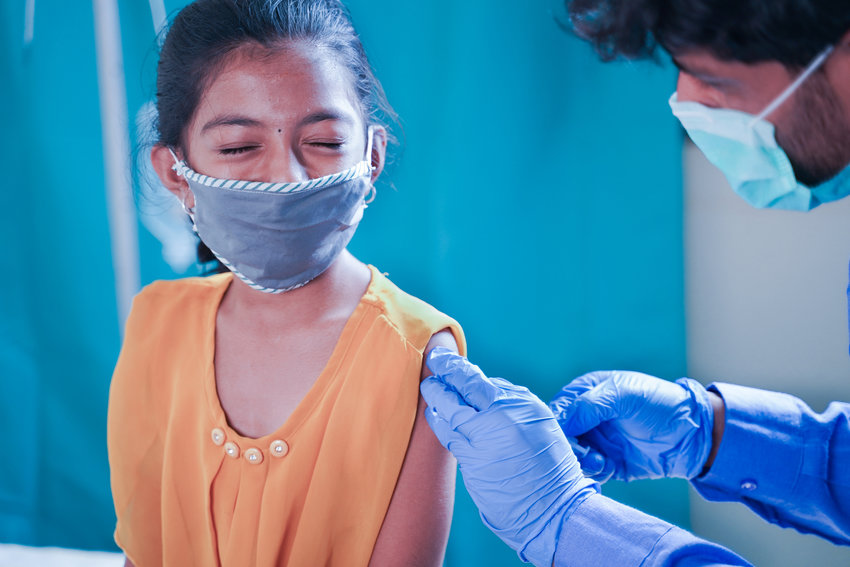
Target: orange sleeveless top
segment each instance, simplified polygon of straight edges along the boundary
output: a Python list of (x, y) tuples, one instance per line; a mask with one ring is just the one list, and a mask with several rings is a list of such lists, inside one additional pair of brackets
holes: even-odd
[(152, 283), (135, 298), (110, 390), (108, 440), (112, 490), (117, 518), (115, 540), (137, 567), (242, 566), (367, 566), (397, 481), (416, 417), (423, 349), (436, 331), (451, 329), (463, 354), (465, 344), (459, 324), (423, 302), (404, 293), (371, 266), (372, 282), (347, 322), (324, 370), (285, 423), (275, 432), (257, 439), (243, 437), (230, 428), (216, 393), (214, 369), (214, 337), (217, 308), (233, 274)]

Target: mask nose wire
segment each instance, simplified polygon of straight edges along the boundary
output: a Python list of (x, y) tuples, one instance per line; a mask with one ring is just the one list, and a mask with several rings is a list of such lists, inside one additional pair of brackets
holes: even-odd
[(750, 121), (748, 125), (751, 128), (759, 121), (769, 115), (775, 110), (791, 96), (808, 77), (818, 69), (834, 49), (834, 45), (830, 45), (821, 51), (802, 73), (775, 99), (761, 112)]

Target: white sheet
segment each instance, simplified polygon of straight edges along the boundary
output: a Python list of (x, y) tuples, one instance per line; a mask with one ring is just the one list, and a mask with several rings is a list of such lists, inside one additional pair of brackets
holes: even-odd
[(56, 548), (39, 548), (5, 544), (0, 544), (0, 567), (124, 567), (124, 556), (120, 553), (96, 552)]

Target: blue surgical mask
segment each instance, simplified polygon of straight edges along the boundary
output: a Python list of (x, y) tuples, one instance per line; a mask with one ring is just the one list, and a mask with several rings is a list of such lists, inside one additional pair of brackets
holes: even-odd
[(175, 156), (174, 170), (185, 178), (194, 196), (195, 204), (190, 213), (196, 232), (204, 243), (225, 266), (248, 285), (259, 291), (275, 294), (291, 290), (307, 284), (326, 270), (348, 244), (353, 235), (367, 205), (366, 197), (375, 192), (371, 182), (371, 163), (372, 129), (369, 127), (366, 158), (346, 171), (302, 182), (278, 183), (217, 179), (196, 172)]
[(850, 194), (850, 165), (830, 180), (811, 188), (797, 181), (789, 157), (776, 141), (774, 125), (764, 119), (792, 95), (809, 76), (822, 65), (832, 50), (831, 46), (819, 54), (791, 85), (790, 85), (759, 114), (755, 116), (736, 110), (708, 107), (695, 102), (679, 102), (675, 92), (669, 100), (674, 115), (680, 120), (692, 140), (711, 162), (723, 172), (733, 189), (754, 207), (807, 211), (823, 203), (842, 198)]

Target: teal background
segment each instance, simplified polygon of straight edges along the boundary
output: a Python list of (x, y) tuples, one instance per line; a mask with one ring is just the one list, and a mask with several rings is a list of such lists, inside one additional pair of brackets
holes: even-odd
[[(668, 64), (601, 64), (587, 46), (561, 31), (554, 20), (563, 10), (556, 0), (542, 2), (349, 0), (349, 6), (386, 92), (402, 119), (402, 145), (351, 247), (355, 255), (387, 272), (397, 284), (456, 318), (466, 330), (471, 358), (488, 372), (528, 386), (546, 400), (572, 377), (596, 368), (631, 368), (673, 379), (685, 373), (682, 237), (681, 135), (665, 103), (674, 86), (674, 70)], [(90, 3), (38, 0), (33, 43), (23, 46), (24, 2), (0, 2), (3, 130), (0, 153), (6, 183), (0, 194), (0, 235), (7, 272), (0, 282), (0, 424), (7, 443), (0, 465), (0, 542), (114, 550), (105, 442), (106, 400), (111, 371), (120, 347), (105, 195), (93, 19)], [(120, 0), (129, 120), (154, 93), (155, 39), (147, 2)], [(460, 481), (446, 565), (519, 564), (517, 557), (482, 525)], [(683, 481), (605, 485), (606, 494), (687, 526), (687, 494)], [(175, 276), (161, 259), (159, 244), (140, 225), (141, 281)], [(174, 11), (183, 3), (169, 0), (167, 8)]]

